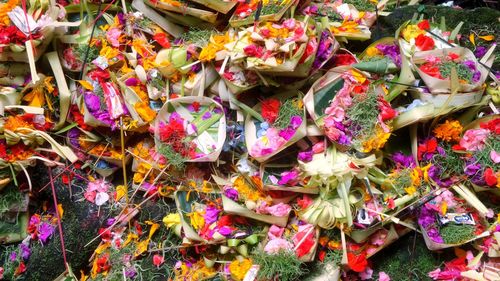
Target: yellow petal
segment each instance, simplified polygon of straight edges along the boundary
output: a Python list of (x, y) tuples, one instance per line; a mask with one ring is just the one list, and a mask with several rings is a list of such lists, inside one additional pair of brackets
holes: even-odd
[(100, 245), (95, 249), (95, 253), (99, 255), (100, 254), (104, 252), (110, 245), (109, 243), (105, 243)]
[(470, 33), (469, 38), (470, 42), (475, 46), (476, 45), (475, 42), (475, 35), (474, 33)]
[(486, 41), (491, 41), (495, 39), (495, 36), (493, 35), (486, 35), (484, 36), (478, 36), (478, 38), (479, 38)]
[(116, 187), (116, 201), (119, 201), (126, 193), (126, 187), (124, 185), (120, 185)]
[(93, 86), (91, 85), (93, 84), (89, 84), (91, 83), (85, 80), (77, 80), (83, 88), (90, 91), (94, 90)]
[(441, 206), (441, 214), (444, 215), (447, 213), (447, 203), (445, 202), (443, 202)]

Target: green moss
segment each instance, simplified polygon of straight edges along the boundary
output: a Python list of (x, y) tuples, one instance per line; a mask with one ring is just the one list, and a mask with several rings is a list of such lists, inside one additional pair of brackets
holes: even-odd
[(391, 280), (406, 281), (430, 280), (430, 278), (426, 275), (441, 264), (439, 256), (428, 250), (422, 238), (413, 234), (401, 238), (396, 242), (370, 259), (374, 261), (374, 272), (384, 272), (390, 276)]

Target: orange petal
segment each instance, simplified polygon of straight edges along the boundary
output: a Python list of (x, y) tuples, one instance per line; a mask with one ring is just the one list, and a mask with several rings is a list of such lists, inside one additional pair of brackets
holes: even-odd
[(475, 42), (475, 35), (474, 33), (470, 33), (469, 38), (470, 42), (475, 46), (476, 45)]
[(483, 36), (477, 36), (481, 39), (487, 41), (491, 41), (495, 39), (495, 36), (493, 35), (487, 35)]

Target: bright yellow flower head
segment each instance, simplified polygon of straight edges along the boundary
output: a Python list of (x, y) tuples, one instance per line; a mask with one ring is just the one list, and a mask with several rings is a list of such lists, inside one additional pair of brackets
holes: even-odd
[(369, 47), (366, 51), (366, 56), (370, 57), (374, 57), (382, 55), (381, 54), (381, 52), (375, 47)]
[(239, 281), (243, 280), (245, 276), (248, 271), (252, 266), (252, 261), (249, 259), (243, 259), (242, 261), (236, 260), (232, 261), (229, 266), (229, 270), (231, 274), (231, 277), (238, 281)]
[(170, 228), (181, 223), (180, 215), (177, 213), (171, 213), (169, 214), (162, 219), (163, 223), (167, 226), (165, 227)]
[(191, 219), (191, 224), (195, 230), (198, 230), (204, 227), (205, 223), (204, 215), (205, 211), (204, 210), (202, 211), (196, 211), (189, 214), (188, 215)]
[(421, 29), (416, 25), (408, 25), (403, 29), (402, 34), (404, 39), (409, 42), (410, 40), (415, 38), (419, 36), (421, 34), (425, 34), (425, 31)]

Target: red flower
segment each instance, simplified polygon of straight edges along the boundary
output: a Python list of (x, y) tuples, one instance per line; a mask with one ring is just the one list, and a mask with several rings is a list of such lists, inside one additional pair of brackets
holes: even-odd
[(418, 146), (418, 160), (422, 160), (423, 155), (428, 153), (432, 154), (436, 151), (438, 146), (437, 141), (435, 138), (431, 138)]
[(14, 276), (18, 276), (25, 272), (26, 270), (26, 266), (22, 260), (19, 265), (16, 269), (14, 275)]
[(159, 134), (160, 140), (167, 143), (171, 143), (175, 141), (182, 141), (186, 135), (183, 125), (182, 121), (175, 119), (171, 119), (169, 123), (165, 124), (161, 124), (159, 128)]
[(110, 78), (110, 74), (109, 71), (96, 68), (88, 73), (89, 78), (90, 78), (95, 81), (102, 82), (109, 79)]
[(430, 29), (430, 25), (428, 20), (422, 20), (421, 22), (417, 24), (418, 27), (423, 30), (427, 30)]
[(7, 157), (6, 145), (5, 141), (1, 140), (3, 141), (0, 141), (0, 158), (5, 159), (6, 155)]
[(243, 49), (244, 51), (247, 56), (255, 57), (259, 58), (263, 56), (263, 48), (259, 46), (253, 44), (248, 46), (247, 46)]
[(98, 232), (98, 233), (101, 237), (102, 240), (106, 242), (107, 241), (111, 240), (111, 231), (108, 229), (100, 228)]
[(430, 50), (434, 49), (435, 44), (433, 39), (429, 37), (422, 34), (421, 34), (416, 37), (416, 46), (422, 51)]
[(296, 254), (299, 258), (309, 253), (310, 251), (314, 245), (314, 232), (312, 232), (304, 239), (305, 234), (307, 234), (307, 232), (298, 232), (296, 236), (297, 240), (302, 242), (296, 250)]
[(108, 261), (108, 255), (103, 255), (103, 256), (98, 258), (97, 261), (97, 271), (98, 273), (103, 272), (105, 272), (110, 269), (111, 266), (110, 265)]
[(389, 198), (388, 200), (387, 198), (388, 208), (391, 210), (395, 208), (395, 203), (393, 198)]
[(279, 100), (270, 98), (270, 99), (263, 100), (261, 105), (262, 117), (270, 124), (274, 123), (274, 122), (278, 116), (280, 105), (281, 107), (281, 103)]
[(454, 61), (460, 58), (460, 55), (459, 55), (455, 53), (451, 52), (448, 54), (448, 58)]
[(352, 253), (347, 253), (348, 263), (348, 265), (353, 271), (358, 272), (364, 272), (368, 266), (368, 262), (366, 258), (366, 254), (365, 253), (359, 254), (361, 255), (356, 255)]
[(427, 74), (428, 75), (439, 79), (443, 79), (443, 77), (442, 77), (438, 66), (432, 63), (426, 63), (420, 66), (420, 70)]
[(484, 178), (487, 185), (491, 187), (495, 186), (497, 183), (497, 178), (495, 174), (495, 173), (492, 168), (487, 168), (484, 173)]
[(389, 103), (382, 97), (381, 96), (378, 100), (378, 102), (380, 109), (381, 113), (380, 114), (383, 122), (384, 121), (390, 120), (397, 116), (397, 111), (393, 109)]
[(217, 225), (219, 228), (225, 226), (230, 226), (232, 223), (232, 219), (230, 215), (224, 215), (218, 220)]
[(334, 62), (335, 66), (350, 65), (354, 63), (356, 63), (356, 61), (355, 57), (350, 54), (346, 54), (336, 54), (334, 57)]
[(297, 199), (297, 204), (301, 209), (305, 209), (306, 208), (312, 204), (312, 200), (309, 196), (305, 194), (302, 199)]
[(153, 257), (153, 264), (158, 267), (164, 263), (164, 257), (160, 255), (156, 254)]
[(490, 130), (491, 131), (498, 135), (499, 133), (500, 135), (500, 118), (496, 118), (494, 119), (489, 121), (485, 123), (481, 123), (480, 126), (481, 128)]
[(156, 33), (153, 37), (154, 40), (164, 48), (170, 48), (171, 46), (167, 36), (165, 33)]
[(192, 103), (193, 110), (196, 112), (199, 112), (200, 108), (200, 103), (195, 101), (195, 102)]
[(326, 255), (326, 251), (320, 251), (318, 257), (319, 261), (322, 262), (323, 262)]

